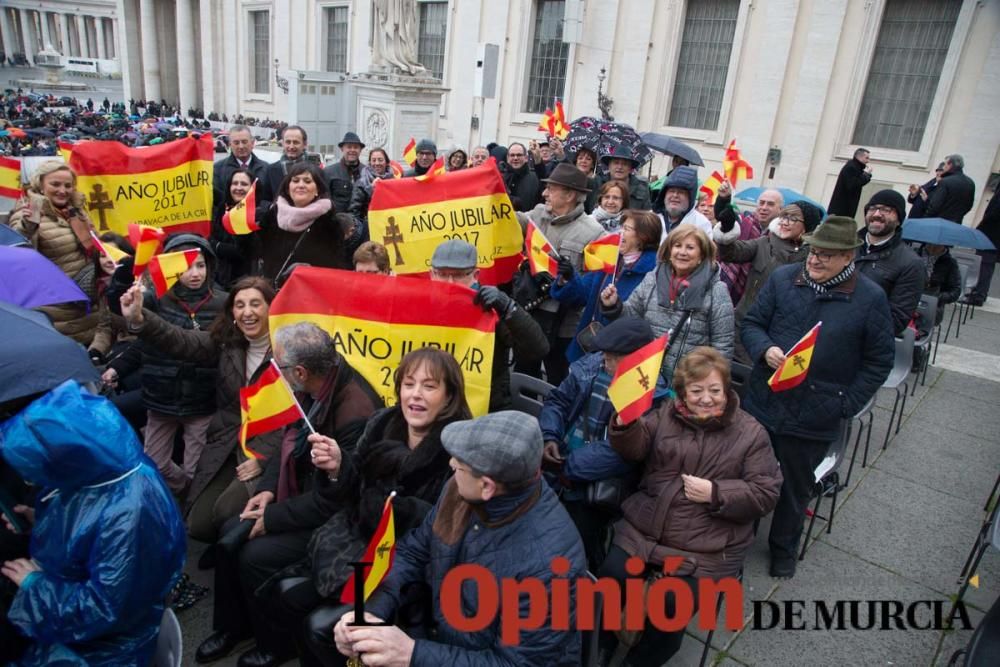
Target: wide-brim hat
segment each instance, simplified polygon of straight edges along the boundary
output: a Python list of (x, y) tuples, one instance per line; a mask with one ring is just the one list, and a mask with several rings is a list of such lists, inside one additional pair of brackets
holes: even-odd
[(853, 218), (842, 216), (830, 216), (823, 221), (812, 234), (807, 234), (802, 237), (803, 241), (811, 247), (830, 250), (852, 250), (863, 244), (858, 235), (857, 224)]
[(542, 180), (543, 183), (559, 185), (578, 192), (588, 193), (592, 190), (588, 183), (588, 179), (586, 175), (575, 166), (561, 161), (552, 172), (548, 178)]
[(640, 165), (639, 161), (635, 159), (631, 149), (623, 143), (620, 143), (614, 146), (613, 152), (603, 155), (600, 159), (603, 164), (608, 164), (613, 159), (622, 159), (630, 161), (633, 165), (633, 167), (637, 167)]
[(344, 144), (348, 144), (351, 143), (360, 145), (362, 149), (365, 148), (365, 144), (361, 140), (359, 136), (355, 132), (347, 131), (344, 136), (340, 143), (338, 143), (338, 148), (342, 148)]

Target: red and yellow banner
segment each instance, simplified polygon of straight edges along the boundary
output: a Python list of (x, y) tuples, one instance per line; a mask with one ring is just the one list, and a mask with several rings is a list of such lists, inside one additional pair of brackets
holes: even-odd
[[(467, 400), (473, 413), (479, 417), (488, 411), (492, 369), (496, 315), (473, 304), (474, 291), (462, 286), (444, 282), (430, 283), (426, 280), (302, 266), (296, 269), (271, 304), (269, 322), (272, 337), (280, 327), (304, 321), (313, 322), (331, 334), (336, 349), (371, 385), (388, 406), (396, 403), (393, 375), (402, 358), (410, 351), (425, 347), (436, 347), (451, 353), (459, 363), (465, 379)], [(383, 180), (376, 192), (392, 182)]]
[(785, 361), (779, 366), (768, 380), (768, 384), (774, 393), (791, 389), (805, 381), (822, 322), (818, 322), (815, 326), (786, 353)]
[(443, 156), (437, 158), (433, 164), (428, 169), (425, 174), (414, 177), (419, 181), (426, 181), (447, 173), (445, 166), (445, 161)]
[(412, 167), (415, 163), (417, 158), (416, 145), (416, 140), (411, 136), (403, 151), (403, 159)]
[(551, 109), (546, 109), (539, 124), (538, 129), (552, 136), (562, 139), (566, 138), (570, 132), (570, 128), (566, 121), (565, 113), (561, 101), (555, 102), (555, 109), (554, 113)]
[(547, 273), (554, 278), (558, 272), (558, 264), (553, 246), (533, 222), (529, 221), (526, 226), (525, 241), (525, 247), (528, 264), (531, 275), (535, 276), (541, 273)]
[(261, 229), (256, 222), (256, 186), (259, 181), (255, 180), (244, 198), (225, 213), (222, 218), (222, 225), (229, 234), (236, 235), (245, 235)]
[(77, 174), (77, 189), (86, 196), (88, 212), (98, 232), (112, 231), (125, 235), (129, 222), (165, 229), (172, 233), (188, 230), (208, 237), (211, 219), (214, 144), (211, 135), (207, 134), (198, 139), (187, 138), (152, 147), (129, 148), (117, 142), (91, 141), (74, 144), (69, 163)]
[(148, 266), (149, 274), (155, 289), (158, 298), (162, 298), (176, 283), (181, 275), (185, 273), (196, 261), (200, 253), (198, 249), (192, 249), (175, 252), (160, 254), (152, 257)]
[(247, 444), (250, 438), (279, 429), (298, 420), (302, 416), (298, 404), (281, 374), (280, 370), (273, 359), (254, 384), (239, 390), (239, 395), (241, 410), (241, 427), (239, 441), (242, 451), (248, 458), (261, 459), (261, 455), (249, 448)]
[(610, 274), (615, 273), (618, 263), (622, 233), (616, 232), (601, 237), (591, 242), (584, 247), (583, 255), (585, 271), (600, 271)]
[(432, 254), (438, 245), (449, 239), (462, 239), (477, 247), (479, 259), (480, 279), (481, 284), (498, 284), (510, 281), (519, 263), (523, 239), (521, 230), (495, 162), (491, 160), (480, 167), (449, 172), (424, 181), (411, 178), (382, 180), (373, 193), (368, 216), (371, 239), (387, 246), (393, 270), (397, 275), (425, 274), (429, 272)]
[(725, 152), (723, 163), (725, 177), (734, 189), (740, 180), (745, 180), (752, 179), (754, 175), (753, 168), (743, 157), (736, 145), (736, 140), (732, 139)]
[(642, 416), (652, 405), (655, 390), (659, 376), (663, 357), (668, 341), (668, 336), (664, 335), (624, 357), (620, 360), (615, 374), (608, 388), (608, 396), (622, 423), (627, 424)]
[(709, 202), (714, 204), (718, 191), (725, 180), (725, 177), (716, 170), (702, 183), (699, 189), (700, 191), (708, 196)]
[[(364, 576), (363, 597), (366, 601), (388, 573), (391, 567), (394, 557), (396, 543), (392, 499), (397, 493), (393, 490), (386, 500), (380, 521), (366, 549), (362, 562), (371, 564), (364, 568)], [(342, 604), (354, 604), (356, 583), (354, 571), (352, 572), (343, 589), (340, 600)]]
[(15, 199), (19, 199), (22, 195), (21, 178), (21, 163), (19, 159), (5, 156), (0, 156), (0, 197)]

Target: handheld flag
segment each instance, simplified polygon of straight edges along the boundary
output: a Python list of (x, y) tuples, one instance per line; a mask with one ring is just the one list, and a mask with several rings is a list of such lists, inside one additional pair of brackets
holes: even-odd
[(622, 237), (622, 232), (616, 232), (596, 239), (585, 246), (583, 252), (585, 271), (601, 271), (612, 275), (617, 267)]
[(277, 365), (273, 359), (254, 384), (240, 389), (239, 394), (241, 413), (241, 426), (239, 440), (242, 451), (248, 458), (261, 459), (260, 455), (249, 448), (247, 444), (250, 438), (279, 429), (298, 420), (303, 415), (295, 398), (282, 376)]
[(229, 234), (236, 235), (243, 235), (251, 233), (260, 229), (255, 219), (256, 215), (256, 186), (259, 181), (255, 180), (245, 197), (224, 214), (222, 220), (222, 225)]
[(531, 275), (534, 276), (544, 272), (555, 278), (558, 273), (558, 261), (555, 256), (555, 251), (552, 245), (533, 222), (528, 221), (525, 237), (525, 247)]
[(554, 113), (551, 109), (546, 109), (540, 122), (537, 128), (550, 136), (554, 136), (564, 140), (569, 135), (570, 130), (565, 118), (565, 113), (561, 101), (555, 102), (555, 109)]
[(4, 197), (14, 199), (18, 199), (22, 196), (21, 177), (21, 161), (18, 159), (4, 156), (0, 156), (0, 197)]
[(629, 423), (642, 416), (652, 405), (655, 390), (669, 336), (665, 334), (621, 359), (614, 376), (608, 388), (608, 395), (622, 423)]
[(403, 159), (412, 167), (416, 162), (417, 156), (415, 139), (411, 136), (403, 151)]
[(403, 177), (404, 169), (401, 164), (395, 161), (390, 161), (389, 165), (394, 179), (399, 179)]
[(725, 181), (725, 177), (716, 170), (702, 183), (698, 191), (705, 193), (708, 197), (710, 203), (713, 203), (723, 182)]
[(444, 157), (438, 157), (425, 174), (415, 177), (415, 180), (420, 181), (425, 181), (430, 180), (437, 176), (445, 174), (446, 172)]
[(182, 251), (156, 255), (152, 257), (148, 265), (149, 273), (156, 291), (157, 297), (162, 298), (178, 280), (180, 276), (194, 264), (200, 252), (197, 248)]
[(344, 604), (355, 604), (357, 593), (363, 591), (363, 599), (367, 600), (388, 573), (393, 561), (395, 550), (395, 532), (392, 499), (397, 494), (394, 490), (385, 501), (383, 512), (378, 526), (367, 547), (362, 562), (371, 564), (365, 566), (363, 587), (356, 579), (356, 572), (351, 574), (343, 589), (340, 601)]
[(734, 138), (727, 147), (723, 161), (724, 173), (726, 178), (734, 189), (739, 180), (745, 180), (752, 179), (754, 175), (753, 169), (750, 165), (743, 157), (736, 145), (736, 141)]
[(92, 229), (90, 234), (94, 244), (101, 254), (113, 260), (117, 266), (128, 254), (120, 249), (112, 243), (105, 244)]
[(133, 223), (128, 224), (128, 237), (130, 242), (135, 249), (135, 257), (133, 269), (134, 276), (139, 278), (154, 255), (160, 252), (166, 233), (163, 229), (146, 226)]
[(819, 322), (787, 352), (785, 361), (779, 366), (768, 380), (768, 384), (774, 393), (794, 388), (805, 381), (822, 322)]

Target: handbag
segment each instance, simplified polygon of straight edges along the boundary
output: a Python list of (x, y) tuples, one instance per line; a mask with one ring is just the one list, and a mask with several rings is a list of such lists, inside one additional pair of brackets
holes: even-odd
[(625, 477), (614, 477), (590, 482), (585, 489), (585, 505), (591, 507), (615, 512), (619, 512), (624, 501), (631, 493), (631, 486)]
[(588, 354), (594, 351), (593, 346), (593, 341), (599, 331), (603, 329), (603, 324), (593, 319), (591, 322), (579, 331), (576, 335), (576, 342), (583, 352)]

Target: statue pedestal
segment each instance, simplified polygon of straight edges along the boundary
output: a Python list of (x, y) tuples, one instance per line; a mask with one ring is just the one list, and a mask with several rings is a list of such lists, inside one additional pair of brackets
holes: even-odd
[(423, 138), (430, 138), (436, 142), (441, 99), (448, 90), (437, 80), (431, 77), (411, 76), (400, 74), (369, 72), (351, 77), (356, 99), (357, 130), (368, 150), (375, 148), (384, 148), (392, 160), (401, 160), (403, 150), (411, 137), (418, 141)]

